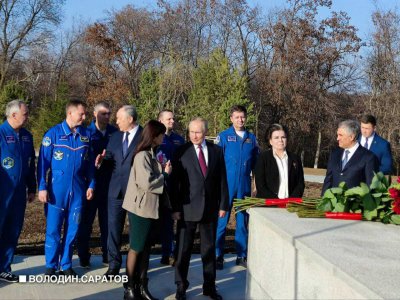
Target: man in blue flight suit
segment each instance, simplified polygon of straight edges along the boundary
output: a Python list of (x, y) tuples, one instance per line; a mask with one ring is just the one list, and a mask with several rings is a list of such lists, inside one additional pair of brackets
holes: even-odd
[[(256, 137), (245, 129), (245, 124), (247, 115), (247, 111), (245, 107), (240, 105), (236, 105), (231, 108), (230, 117), (232, 126), (218, 135), (215, 142), (218, 145), (223, 148), (226, 167), (229, 192), (230, 209), (224, 218), (219, 218), (218, 222), (216, 242), (216, 268), (219, 270), (223, 269), (223, 262), (226, 228), (232, 208), (233, 199), (238, 198), (240, 199), (251, 195), (251, 172), (254, 168), (259, 150)], [(247, 251), (248, 229), (248, 214), (245, 212), (240, 212), (236, 214), (236, 223), (235, 240), (237, 256), (236, 265), (247, 266)]]
[[(92, 201), (85, 201), (82, 213), (81, 222), (79, 226), (77, 240), (78, 255), (80, 260), (80, 265), (85, 268), (90, 268), (90, 262), (89, 241), (92, 232), (93, 224), (97, 211), (101, 237), (102, 260), (104, 265), (108, 264), (107, 238), (108, 234), (108, 209), (107, 211), (108, 188), (111, 177), (111, 172), (103, 165), (97, 169), (95, 174), (96, 188)], [(111, 112), (110, 106), (107, 102), (101, 101), (94, 106), (94, 119), (86, 130), (90, 131), (93, 154), (95, 157), (105, 151), (111, 134), (118, 129), (109, 124)]]
[[(169, 159), (171, 162), (176, 149), (185, 143), (184, 138), (173, 131), (175, 121), (173, 112), (170, 110), (162, 110), (158, 116), (158, 120), (166, 126), (166, 132), (162, 143), (157, 150), (157, 158), (161, 164), (165, 164)], [(162, 253), (162, 257), (160, 263), (166, 265), (174, 265), (174, 237), (173, 226), (174, 222), (171, 215), (172, 213), (170, 209), (164, 206), (165, 207), (161, 207), (161, 215), (160, 219), (161, 223), (161, 233)], [(169, 193), (172, 186), (171, 179), (167, 178), (167, 189)]]
[(1, 161), (0, 174), (0, 280), (8, 282), (18, 282), (18, 277), (11, 273), (11, 264), (13, 260), (14, 253), (23, 225), (26, 203), (34, 200), (36, 189), (35, 166), (35, 154), (32, 135), (23, 127), (28, 119), (28, 109), (22, 100), (13, 100), (6, 105), (6, 115), (7, 119), (0, 127), (0, 157)]
[[(39, 200), (45, 204), (46, 218), (47, 218), (45, 247), (46, 275), (54, 275), (56, 270), (60, 269), (60, 275), (71, 276), (77, 276), (72, 267), (73, 247), (81, 217), (81, 212), (85, 199), (92, 200), (95, 182), (94, 177), (94, 158), (92, 154), (90, 133), (82, 124), (85, 118), (86, 106), (81, 100), (71, 100), (66, 106), (66, 119), (61, 123), (51, 128), (45, 133), (40, 150), (37, 174), (38, 172)], [(61, 229), (64, 224), (64, 231), (61, 245)]]

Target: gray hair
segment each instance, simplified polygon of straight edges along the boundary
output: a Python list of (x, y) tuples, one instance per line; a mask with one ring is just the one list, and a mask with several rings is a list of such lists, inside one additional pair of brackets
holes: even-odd
[(137, 121), (137, 117), (138, 119), (136, 108), (132, 105), (125, 105), (121, 107), (123, 108), (121, 109), (125, 109), (124, 110), (128, 116), (132, 117), (134, 121)]
[(346, 120), (339, 123), (338, 128), (342, 128), (350, 135), (354, 135), (355, 139), (356, 140), (357, 140), (360, 134), (360, 127), (359, 122), (358, 122), (354, 120)]
[(190, 125), (194, 122), (200, 122), (203, 124), (202, 128), (203, 126), (203, 131), (205, 134), (208, 130), (208, 121), (203, 118), (199, 117), (194, 117), (196, 118), (193, 118), (190, 122), (188, 127), (190, 127)]
[(104, 108), (110, 110), (110, 104), (107, 102), (105, 101), (101, 101), (97, 103), (94, 107), (94, 112), (98, 112), (101, 108)]
[(12, 114), (17, 112), (20, 111), (22, 105), (26, 105), (24, 101), (20, 99), (16, 99), (18, 100), (13, 100), (7, 103), (5, 113), (6, 117), (8, 118), (12, 116)]

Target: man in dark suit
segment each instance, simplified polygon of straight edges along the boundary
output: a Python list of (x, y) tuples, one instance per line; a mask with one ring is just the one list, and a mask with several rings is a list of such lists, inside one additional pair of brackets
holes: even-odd
[(376, 133), (376, 118), (371, 115), (364, 115), (361, 119), (361, 136), (359, 140), (360, 144), (367, 149), (374, 153), (377, 157), (379, 161), (379, 171), (383, 172), (386, 175), (390, 175), (392, 170), (392, 156), (391, 152), (390, 143), (381, 137)]
[(126, 212), (122, 207), (122, 205), (126, 190), (130, 172), (131, 165), (135, 149), (140, 139), (142, 127), (137, 124), (137, 113), (135, 107), (131, 105), (125, 105), (118, 110), (116, 117), (116, 122), (120, 130), (111, 135), (106, 151), (101, 155), (105, 158), (103, 162), (112, 173), (109, 186), (108, 197), (108, 255), (109, 267), (105, 275), (112, 280), (112, 276), (118, 275), (121, 267), (122, 259), (120, 250), (121, 244), (121, 238), (125, 222)]
[(222, 149), (216, 145), (205, 141), (205, 135), (207, 131), (207, 123), (204, 119), (196, 118), (190, 122), (189, 127), (190, 142), (178, 149), (174, 157), (173, 166), (174, 198), (172, 196), (173, 218), (178, 220), (178, 227), (179, 237), (177, 257), (175, 265), (175, 279), (177, 286), (176, 299), (186, 299), (186, 290), (189, 285), (187, 278), (193, 244), (197, 226), (199, 227), (201, 256), (203, 264), (203, 294), (213, 299), (223, 299), (217, 292), (215, 284), (216, 274), (215, 242), (216, 238), (216, 228), (218, 217), (224, 217), (229, 207), (229, 199), (227, 187), (225, 163)]
[(346, 120), (339, 124), (337, 132), (337, 140), (340, 147), (333, 150), (330, 156), (322, 191), (322, 196), (326, 190), (332, 187), (337, 187), (341, 182), (345, 181), (348, 188), (357, 186), (362, 182), (370, 184), (374, 175), (374, 172), (378, 172), (378, 160), (372, 152), (359, 145), (358, 141), (358, 137), (360, 133), (360, 127), (357, 121), (351, 120)]

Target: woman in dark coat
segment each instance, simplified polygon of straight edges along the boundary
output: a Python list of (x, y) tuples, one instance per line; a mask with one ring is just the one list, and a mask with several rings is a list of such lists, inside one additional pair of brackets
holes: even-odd
[(254, 171), (257, 194), (257, 198), (272, 198), (281, 199), (293, 197), (302, 197), (305, 188), (303, 168), (300, 158), (296, 154), (286, 151), (287, 139), (288, 135), (285, 127), (279, 124), (272, 124), (267, 130), (265, 136), (266, 142), (270, 144), (271, 148), (261, 153), (258, 158)]

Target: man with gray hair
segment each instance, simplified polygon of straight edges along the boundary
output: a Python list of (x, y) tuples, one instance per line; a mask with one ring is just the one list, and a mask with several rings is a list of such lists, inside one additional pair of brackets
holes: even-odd
[(22, 127), (27, 123), (29, 113), (27, 106), (22, 100), (13, 100), (6, 105), (6, 115), (7, 119), (0, 127), (0, 159), (1, 164), (0, 171), (0, 280), (8, 282), (18, 282), (18, 277), (11, 273), (11, 264), (13, 260), (14, 253), (23, 225), (26, 203), (34, 200), (36, 189), (35, 164), (35, 154), (32, 134)]
[(109, 142), (107, 146), (106, 152), (98, 156), (97, 162), (103, 161), (104, 167), (111, 171), (111, 176), (108, 193), (108, 240), (107, 244), (109, 267), (105, 275), (110, 279), (119, 274), (122, 262), (122, 257), (120, 249), (121, 245), (121, 239), (126, 217), (126, 212), (122, 207), (122, 205), (126, 190), (133, 158), (135, 150), (140, 138), (142, 127), (137, 124), (137, 113), (135, 107), (131, 105), (124, 105), (118, 111), (115, 119), (120, 130), (111, 135)]
[(358, 140), (360, 133), (360, 127), (358, 122), (354, 120), (348, 120), (340, 122), (337, 131), (337, 139), (339, 148), (334, 149), (331, 154), (328, 163), (326, 175), (323, 186), (322, 195), (324, 194), (327, 189), (338, 186), (341, 182), (345, 182), (348, 188), (351, 188), (357, 186), (362, 182), (370, 184), (374, 175), (374, 172), (378, 172), (379, 168), (379, 163), (375, 155), (370, 151), (363, 147), (360, 147)]
[[(77, 242), (78, 253), (81, 267), (90, 268), (90, 260), (91, 254), (89, 250), (89, 242), (92, 231), (94, 220), (97, 212), (101, 238), (101, 247), (103, 259), (102, 260), (104, 265), (108, 264), (107, 240), (108, 232), (108, 219), (107, 215), (108, 193), (108, 188), (111, 177), (111, 173), (104, 164), (98, 168), (95, 173), (96, 189), (92, 201), (86, 201), (83, 208), (81, 220), (79, 226)], [(105, 151), (110, 137), (118, 129), (109, 124), (111, 113), (111, 109), (109, 103), (100, 100), (94, 107), (94, 119), (87, 128), (91, 135), (93, 153), (95, 157)]]

